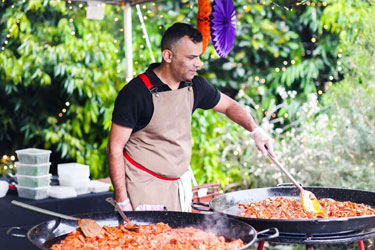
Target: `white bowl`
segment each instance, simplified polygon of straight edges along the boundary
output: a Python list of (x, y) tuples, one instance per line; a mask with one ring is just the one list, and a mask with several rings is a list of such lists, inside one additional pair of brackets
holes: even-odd
[(0, 181), (0, 198), (4, 197), (6, 194), (9, 188), (9, 183), (5, 181)]

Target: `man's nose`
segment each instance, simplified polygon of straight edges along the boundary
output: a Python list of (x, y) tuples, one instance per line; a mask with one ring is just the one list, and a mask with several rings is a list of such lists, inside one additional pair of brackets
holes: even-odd
[(195, 66), (197, 69), (201, 69), (203, 65), (203, 62), (198, 58), (199, 59), (195, 60), (194, 64), (194, 68)]

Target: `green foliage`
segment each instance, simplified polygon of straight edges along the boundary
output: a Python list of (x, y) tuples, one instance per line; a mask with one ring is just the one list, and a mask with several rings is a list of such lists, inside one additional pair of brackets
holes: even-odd
[[(340, 25), (335, 25), (336, 31), (340, 33), (342, 56), (342, 64), (347, 70), (344, 80), (331, 87), (323, 98), (324, 110), (316, 103), (316, 97), (312, 96), (311, 100), (303, 109), (311, 111), (300, 118), (300, 126), (286, 132), (278, 147), (279, 153), (291, 172), (304, 184), (342, 187), (369, 190), (374, 190), (375, 186), (372, 180), (375, 173), (375, 165), (374, 161), (375, 151), (375, 117), (373, 113), (375, 102), (374, 62), (373, 57), (375, 53), (374, 44), (375, 10), (374, 5), (361, 1), (354, 1), (346, 5), (345, 13), (361, 13), (361, 19), (356, 15), (346, 16), (345, 21), (341, 20)], [(333, 5), (332, 9), (328, 9), (323, 18), (330, 24), (329, 18), (340, 16), (338, 6)], [(355, 30), (359, 25), (362, 29), (351, 33), (348, 26)]]
[(113, 101), (117, 94), (116, 81), (124, 81), (123, 77), (118, 75), (116, 62), (118, 56), (114, 42), (115, 38), (108, 33), (100, 32), (106, 27), (105, 22), (99, 22), (87, 20), (84, 12), (76, 4), (73, 10), (69, 11), (65, 2), (32, 0), (15, 2), (14, 6), (9, 2), (2, 3), (2, 11), (1, 25), (4, 29), (3, 36), (9, 35), (9, 42), (6, 50), (0, 53), (1, 103), (0, 113), (6, 118), (0, 122), (7, 129), (0, 131), (0, 138), (3, 143), (8, 142), (13, 149), (33, 146), (51, 148), (60, 153), (63, 159), (73, 159), (81, 163), (90, 164), (92, 177), (96, 178), (106, 174), (106, 162), (105, 151), (108, 129), (103, 128), (104, 118), (109, 119)]

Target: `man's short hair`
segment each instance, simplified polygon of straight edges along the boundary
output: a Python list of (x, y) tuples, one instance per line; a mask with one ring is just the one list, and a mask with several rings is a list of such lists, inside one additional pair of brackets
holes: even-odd
[(202, 35), (199, 30), (196, 29), (190, 25), (185, 23), (175, 23), (165, 31), (161, 41), (161, 49), (162, 51), (166, 49), (167, 49), (171, 50), (174, 44), (176, 44), (179, 40), (185, 36), (188, 36), (191, 40), (192, 42), (197, 43), (202, 42)]

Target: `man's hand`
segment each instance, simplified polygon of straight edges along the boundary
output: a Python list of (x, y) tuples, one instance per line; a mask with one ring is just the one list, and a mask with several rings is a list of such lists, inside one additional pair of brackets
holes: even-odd
[(275, 155), (273, 151), (273, 139), (266, 134), (262, 128), (258, 127), (251, 132), (251, 136), (253, 139), (258, 150), (265, 156), (267, 156), (267, 152), (269, 152), (273, 158)]
[(117, 203), (122, 210), (123, 211), (133, 211), (133, 208), (131, 204), (129, 199), (127, 198), (125, 201), (121, 202), (117, 202)]

